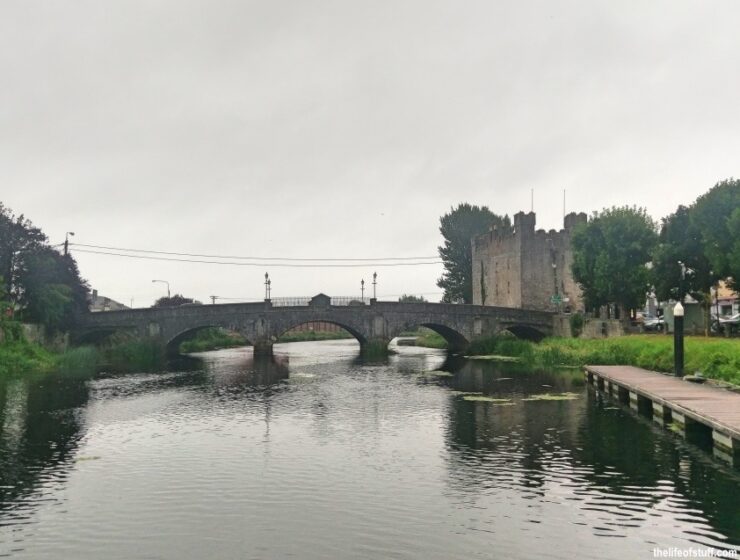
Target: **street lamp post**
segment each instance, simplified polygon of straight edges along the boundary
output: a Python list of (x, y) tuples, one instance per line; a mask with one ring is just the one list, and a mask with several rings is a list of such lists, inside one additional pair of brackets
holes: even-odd
[(265, 276), (264, 286), (265, 284), (265, 301), (269, 301), (270, 298), (269, 293), (269, 286), (270, 282), (269, 278), (269, 274), (266, 272), (264, 278)]
[(365, 282), (363, 278), (361, 281), (361, 300), (364, 305), (364, 288)]
[(682, 377), (684, 368), (684, 309), (680, 301), (675, 306), (673, 311), (674, 313), (674, 364), (675, 376)]
[(64, 256), (68, 256), (69, 236), (73, 236), (76, 234), (73, 232), (66, 232), (65, 236), (64, 249)]
[(170, 283), (166, 280), (162, 280), (154, 279), (153, 278), (152, 283), (165, 283), (167, 286), (167, 294), (168, 300), (171, 296), (170, 287)]
[(373, 283), (372, 281), (373, 287), (373, 299), (376, 300), (377, 300), (376, 290), (377, 280), (377, 272), (374, 272), (373, 275)]

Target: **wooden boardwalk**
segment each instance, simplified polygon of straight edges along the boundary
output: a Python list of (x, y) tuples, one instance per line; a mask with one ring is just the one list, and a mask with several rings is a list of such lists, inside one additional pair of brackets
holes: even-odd
[(740, 465), (740, 394), (714, 387), (687, 382), (679, 378), (630, 366), (586, 366), (585, 370), (589, 382), (596, 384), (599, 389), (617, 396), (624, 404), (629, 403), (631, 407), (647, 414), (662, 425), (671, 424), (686, 436), (697, 430), (711, 430), (716, 456)]

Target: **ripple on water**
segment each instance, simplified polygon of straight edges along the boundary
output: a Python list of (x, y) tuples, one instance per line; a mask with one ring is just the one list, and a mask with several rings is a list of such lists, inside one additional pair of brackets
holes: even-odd
[[(253, 360), (243, 348), (210, 353), (203, 370), (165, 374), (104, 377), (69, 389), (74, 395), (53, 395), (38, 387), (29, 387), (28, 404), (12, 426), (28, 423), (22, 441), (0, 432), (0, 552), (20, 558), (201, 558), (205, 557), (276, 558), (420, 558), (487, 557), (619, 558), (648, 556), (654, 546), (723, 546), (740, 544), (740, 530), (725, 521), (737, 512), (727, 496), (738, 491), (738, 478), (708, 461), (697, 460), (671, 439), (628, 415), (598, 408), (583, 389), (560, 377), (522, 373), (511, 366), (469, 362), (458, 368), (448, 365), (442, 352), (406, 347), (386, 362), (366, 364), (357, 359), (353, 342), (279, 344), (282, 356), (268, 363)], [(569, 394), (567, 399), (522, 400), (549, 394)], [(641, 442), (636, 448), (624, 445), (625, 438)], [(423, 374), (441, 370), (449, 376)], [(16, 390), (13, 411), (19, 410)]]

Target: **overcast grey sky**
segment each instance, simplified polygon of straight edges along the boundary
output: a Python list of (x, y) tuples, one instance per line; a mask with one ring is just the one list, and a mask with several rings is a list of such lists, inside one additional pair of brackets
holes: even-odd
[[(421, 1), (112, 1), (39, 2), (3, 1), (0, 22), (0, 201), (29, 217), (58, 243), (70, 229), (81, 243), (196, 253), (290, 257), (371, 257), (436, 255), (439, 216), (461, 201), (487, 205), (498, 214), (528, 210), (533, 187), (539, 227), (561, 227), (563, 189), (567, 189), (568, 210), (591, 211), (612, 205), (633, 204), (645, 207), (657, 219), (692, 201), (719, 180), (740, 174), (740, 3), (736, 1)], [(102, 293), (128, 304), (149, 305), (164, 289), (150, 279), (170, 279), (174, 291), (206, 300), (209, 295), (261, 298), (265, 269), (135, 260), (76, 253), (83, 275)], [(351, 269), (270, 269), (274, 296), (359, 294), (359, 279), (370, 280), (374, 267)], [(434, 292), (441, 267), (379, 268), (379, 295)]]

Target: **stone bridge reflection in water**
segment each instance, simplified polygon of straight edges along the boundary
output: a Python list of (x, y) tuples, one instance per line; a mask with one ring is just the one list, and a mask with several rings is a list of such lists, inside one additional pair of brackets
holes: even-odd
[[(356, 342), (276, 344), (274, 358), (253, 359), (243, 348), (203, 354), (203, 362), (168, 373), (112, 376), (10, 378), (0, 382), (0, 555), (22, 558), (224, 558), (327, 558), (445, 558), (469, 556), (528, 558), (544, 554), (557, 558), (649, 558), (654, 547), (740, 546), (739, 477), (706, 454), (665, 434), (623, 408), (604, 403), (582, 383), (580, 372), (531, 374), (509, 366), (447, 358), (443, 352), (410, 347), (399, 348), (399, 354), (375, 363), (358, 359)], [(550, 400), (542, 395), (564, 395), (571, 400)]]

